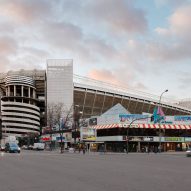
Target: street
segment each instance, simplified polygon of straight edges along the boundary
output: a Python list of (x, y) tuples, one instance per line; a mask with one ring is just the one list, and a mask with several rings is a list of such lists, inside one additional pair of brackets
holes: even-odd
[(62, 154), (54, 152), (22, 151), (21, 154), (0, 153), (0, 191), (80, 191), (166, 191), (170, 190), (177, 191), (190, 191), (191, 173), (191, 158), (187, 158), (184, 154), (153, 154), (139, 153), (119, 154), (105, 154), (93, 153), (89, 154), (67, 153)]

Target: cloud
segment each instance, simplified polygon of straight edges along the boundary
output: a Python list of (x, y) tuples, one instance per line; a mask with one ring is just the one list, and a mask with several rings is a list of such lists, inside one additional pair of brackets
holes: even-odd
[(43, 26), (42, 33), (44, 37), (44, 40), (58, 48), (73, 48), (78, 47), (78, 45), (83, 36), (81, 29), (77, 26), (74, 25), (70, 23), (62, 22), (48, 22)]
[(16, 53), (17, 49), (18, 48), (17, 43), (13, 38), (6, 36), (1, 36), (0, 39), (0, 55), (3, 56), (7, 56), (7, 55)]
[(0, 36), (0, 58), (1, 56), (0, 63), (0, 70), (3, 71), (4, 71), (8, 70), (11, 62), (10, 59), (10, 57), (16, 55), (18, 46), (17, 42), (12, 38), (8, 36)]
[[(84, 75), (87, 73), (89, 77), (95, 78), (99, 80), (110, 82), (130, 88), (136, 88), (142, 90), (147, 90), (147, 87), (150, 82), (145, 82), (145, 78), (150, 78), (157, 74), (154, 67), (158, 67), (157, 72), (161, 72), (168, 63), (179, 64), (181, 60), (189, 59), (191, 54), (189, 39), (190, 39), (189, 6), (185, 6), (177, 7), (178, 3), (173, 7), (174, 11), (168, 19), (169, 27), (158, 26), (154, 34), (148, 28), (147, 14), (142, 8), (136, 8), (142, 4), (129, 0), (99, 0), (95, 1), (89, 0), (85, 1), (81, 0), (57, 0), (53, 1), (41, 0), (17, 0), (13, 1), (9, 0), (0, 0), (0, 53), (1, 59), (0, 64), (2, 71), (12, 68), (16, 69), (23, 68), (28, 69), (45, 67), (46, 58), (72, 58), (74, 61), (74, 68), (76, 73)], [(160, 75), (156, 75), (160, 81)]]
[(189, 4), (189, 5), (178, 8), (169, 19), (170, 23), (170, 25), (169, 32), (176, 36), (176, 37), (180, 38), (184, 40), (188, 40), (191, 41), (190, 30), (191, 32), (190, 12), (191, 14), (191, 4)]
[(189, 44), (185, 43), (185, 44), (181, 42), (173, 43), (150, 42), (147, 46), (147, 50), (146, 50), (149, 60), (152, 61), (160, 62), (160, 64), (165, 64), (169, 63), (178, 64), (180, 60), (181, 61), (184, 60), (191, 59), (191, 49)]
[(102, 24), (109, 26), (109, 30), (113, 30), (113, 32), (122, 33), (120, 32), (126, 33), (124, 32), (139, 33), (145, 32), (147, 28), (147, 21), (145, 16), (145, 12), (141, 9), (135, 8), (132, 2), (128, 0), (129, 1), (117, 0), (119, 1), (113, 0), (105, 0), (103, 1), (88, 1), (87, 5), (86, 6), (87, 14), (91, 16), (91, 17), (99, 22), (100, 26)]
[(148, 45), (148, 51), (150, 58), (155, 59), (161, 61), (172, 61), (176, 63), (177, 61), (191, 59), (191, 46), (190, 48), (191, 38), (190, 34), (191, 28), (190, 15), (191, 9), (191, 5), (190, 3), (188, 4), (177, 8), (168, 19), (169, 23), (169, 27), (165, 28), (159, 27), (155, 29), (156, 32), (159, 36), (160, 42), (153, 42)]
[(167, 36), (167, 37), (171, 36), (171, 38), (176, 38), (179, 40), (191, 40), (190, 32), (191, 28), (190, 16), (191, 8), (191, 3), (185, 6), (182, 6), (176, 9), (173, 13), (168, 19), (169, 23), (169, 27), (167, 28), (158, 27), (155, 31), (160, 35), (165, 36), (163, 37)]
[(119, 68), (115, 68), (114, 70), (110, 69), (93, 69), (89, 71), (88, 76), (89, 77), (93, 79), (109, 83), (115, 85), (116, 85), (122, 88), (129, 88), (129, 90), (136, 89), (147, 91), (147, 88), (142, 82), (136, 81), (136, 73), (133, 71), (129, 72), (128, 69), (128, 67), (121, 67)]
[(94, 69), (90, 71), (88, 75), (88, 77), (93, 78), (91, 79), (95, 79), (100, 81), (109, 82), (107, 83), (112, 82), (114, 84), (119, 84), (119, 81), (118, 80), (112, 72), (112, 71), (104, 69)]
[(175, 7), (178, 7), (189, 2), (189, 0), (155, 0), (155, 5), (156, 3), (157, 7), (168, 6), (166, 5), (173, 7), (171, 6)]
[(0, 15), (1, 15), (8, 18), (8, 19), (19, 22), (24, 22), (24, 23), (46, 18), (45, 16), (47, 16), (52, 13), (50, 12), (52, 11), (51, 8), (52, 4), (45, 0), (32, 0), (34, 1), (28, 0), (13, 0), (15, 1), (9, 0), (1, 0), (0, 5)]

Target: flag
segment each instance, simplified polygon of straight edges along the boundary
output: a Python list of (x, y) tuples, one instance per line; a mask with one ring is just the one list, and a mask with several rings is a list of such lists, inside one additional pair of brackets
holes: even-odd
[(165, 115), (161, 107), (159, 106), (158, 105), (157, 113), (159, 116), (163, 116), (164, 118)]
[(158, 114), (157, 113), (158, 109), (159, 108), (155, 107), (153, 113), (153, 119), (154, 123), (157, 123), (158, 119)]
[(157, 106), (159, 107), (155, 107), (153, 113), (154, 123), (158, 123), (165, 118), (163, 117), (165, 116), (163, 111), (161, 107)]

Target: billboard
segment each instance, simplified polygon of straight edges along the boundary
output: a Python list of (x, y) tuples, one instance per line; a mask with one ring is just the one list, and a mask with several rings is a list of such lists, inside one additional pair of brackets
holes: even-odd
[(81, 130), (80, 134), (81, 136), (81, 140), (86, 141), (95, 141), (96, 139), (96, 129), (94, 129), (86, 127), (81, 127), (80, 132)]
[(177, 124), (191, 124), (191, 116), (174, 116), (174, 123)]
[(130, 123), (134, 120), (136, 119), (138, 120), (134, 121), (134, 124), (139, 123), (148, 123), (150, 119), (149, 116), (150, 115), (135, 114), (119, 114), (119, 121), (122, 123)]

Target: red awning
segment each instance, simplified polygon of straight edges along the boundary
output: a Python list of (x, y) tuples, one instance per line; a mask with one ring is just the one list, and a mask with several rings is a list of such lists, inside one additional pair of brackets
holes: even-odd
[[(165, 129), (186, 129), (191, 130), (191, 125), (186, 125), (170, 124), (134, 124), (130, 126), (132, 127), (130, 128), (137, 128), (154, 129), (160, 129), (158, 128)], [(124, 124), (118, 123), (120, 124), (112, 124), (102, 125), (90, 126), (90, 128), (97, 129), (103, 129), (120, 128), (128, 128), (129, 126), (129, 124)]]

